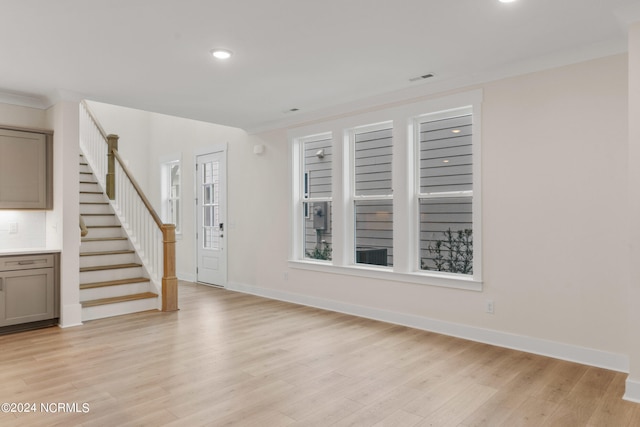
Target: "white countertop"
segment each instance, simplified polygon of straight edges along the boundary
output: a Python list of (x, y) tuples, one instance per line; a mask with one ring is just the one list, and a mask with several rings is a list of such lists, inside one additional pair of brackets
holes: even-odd
[(14, 248), (10, 249), (0, 249), (0, 256), (23, 255), (37, 254), (52, 253), (58, 253), (62, 251), (60, 249), (44, 248)]

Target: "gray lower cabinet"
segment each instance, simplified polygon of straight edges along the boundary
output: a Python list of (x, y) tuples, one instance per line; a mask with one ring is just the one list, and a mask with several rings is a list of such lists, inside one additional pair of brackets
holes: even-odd
[(56, 273), (56, 258), (54, 254), (44, 254), (42, 255), (28, 255), (0, 257), (0, 327), (50, 320), (57, 318)]

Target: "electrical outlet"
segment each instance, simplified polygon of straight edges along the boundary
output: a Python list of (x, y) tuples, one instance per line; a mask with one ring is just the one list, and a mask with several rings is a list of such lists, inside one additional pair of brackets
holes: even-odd
[(9, 232), (10, 234), (14, 234), (18, 233), (18, 223), (16, 222), (13, 222), (9, 223)]
[(487, 300), (486, 303), (486, 310), (485, 308), (486, 313), (493, 314), (494, 314), (494, 301), (492, 300)]

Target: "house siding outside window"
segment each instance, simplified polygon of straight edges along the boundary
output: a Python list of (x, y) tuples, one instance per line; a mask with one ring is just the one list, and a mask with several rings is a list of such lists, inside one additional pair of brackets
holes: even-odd
[[(480, 137), (482, 91), (474, 91), (436, 100), (432, 100), (316, 124), (290, 132), (292, 191), (292, 206), (290, 267), (465, 289), (480, 290), (482, 282)], [(317, 219), (316, 211), (326, 214), (326, 225)]]

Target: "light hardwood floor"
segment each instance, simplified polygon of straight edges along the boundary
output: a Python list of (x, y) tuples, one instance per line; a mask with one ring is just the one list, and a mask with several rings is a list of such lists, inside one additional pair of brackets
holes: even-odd
[[(183, 282), (179, 286), (181, 311), (172, 313), (149, 312), (87, 322), (84, 326), (66, 329), (51, 328), (0, 337), (0, 402), (36, 403), (38, 413), (0, 413), (0, 426), (183, 426), (462, 426), (640, 426), (640, 405), (623, 401), (624, 374), (467, 341), (418, 330)], [(88, 413), (42, 413), (40, 403), (67, 403), (88, 404)]]

